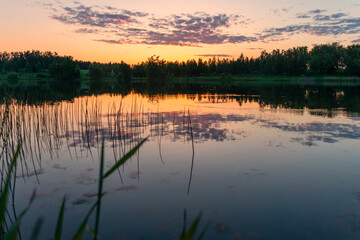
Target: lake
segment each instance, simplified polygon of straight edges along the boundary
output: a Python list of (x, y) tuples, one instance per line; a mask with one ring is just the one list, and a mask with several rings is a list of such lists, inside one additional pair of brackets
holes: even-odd
[[(11, 216), (18, 214), (25, 208), (34, 189), (36, 189), (36, 198), (21, 226), (22, 239), (28, 239), (37, 218), (43, 216), (45, 220), (41, 230), (41, 239), (48, 239), (53, 236), (62, 199), (66, 195), (64, 239), (71, 238), (96, 200), (102, 139), (105, 144), (105, 170), (109, 168), (128, 151), (144, 138), (150, 138), (133, 157), (104, 183), (104, 195), (102, 199), (100, 231), (101, 239), (178, 239), (183, 225), (183, 213), (187, 212), (187, 227), (202, 212), (198, 233), (209, 223), (204, 239), (360, 239), (360, 88), (355, 86), (346, 87), (326, 86), (280, 86), (248, 86), (219, 91), (214, 89), (208, 91), (198, 90), (176, 93), (150, 93), (134, 90), (127, 94), (107, 93), (89, 96), (84, 95), (65, 100), (49, 101), (25, 101), (13, 99), (0, 104), (3, 129), (1, 137), (2, 155), (2, 174), (18, 143), (22, 141), (22, 149), (16, 172), (15, 192), (11, 199), (16, 204), (8, 209)], [(95, 225), (93, 217), (88, 225)], [(87, 233), (85, 239), (91, 239), (91, 235)]]

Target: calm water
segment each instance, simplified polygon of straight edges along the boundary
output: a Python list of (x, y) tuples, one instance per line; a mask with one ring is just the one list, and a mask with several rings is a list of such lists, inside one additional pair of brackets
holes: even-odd
[[(65, 216), (64, 239), (69, 239), (73, 235), (96, 198), (101, 138), (106, 139), (105, 166), (109, 167), (141, 139), (150, 136), (149, 140), (129, 162), (105, 182), (101, 216), (100, 236), (104, 239), (177, 239), (183, 226), (183, 210), (187, 210), (190, 223), (202, 210), (201, 228), (211, 222), (204, 239), (360, 239), (360, 101), (358, 88), (325, 88), (281, 87), (237, 90), (228, 93), (200, 94), (173, 94), (151, 95), (132, 93), (125, 95), (108, 94), (77, 97), (71, 101), (45, 102), (34, 104), (10, 103), (4, 133), (8, 140), (2, 139), (3, 152), (2, 161), (6, 161), (11, 150), (21, 138), (23, 145), (23, 151), (17, 171), (15, 199), (15, 209), (18, 214), (26, 205), (33, 190), (37, 188), (37, 197), (21, 227), (22, 239), (27, 239), (37, 217), (42, 216), (46, 219), (41, 232), (41, 239), (49, 239), (53, 234), (62, 197), (66, 195), (67, 202)], [(1, 119), (5, 114), (6, 104), (1, 104)]]

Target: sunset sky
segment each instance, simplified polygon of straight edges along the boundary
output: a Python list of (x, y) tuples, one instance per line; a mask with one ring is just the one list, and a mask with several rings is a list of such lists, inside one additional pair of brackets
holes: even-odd
[(115, 62), (124, 61), (131, 64), (143, 61), (155, 54), (167, 60), (183, 60), (202, 57), (206, 59), (213, 56), (236, 58), (242, 53), (248, 56), (257, 57), (262, 50), (284, 49), (296, 46), (310, 46), (317, 44), (339, 42), (345, 45), (360, 42), (360, 0), (272, 0), (253, 0), (249, 1), (237, 0), (186, 0), (180, 1), (150, 0), (134, 0), (130, 1), (112, 0), (95, 1), (91, 0), (68, 1), (0, 0), (0, 51), (20, 51), (34, 49), (44, 51), (55, 51), (62, 55), (70, 55), (77, 59), (104, 62)]

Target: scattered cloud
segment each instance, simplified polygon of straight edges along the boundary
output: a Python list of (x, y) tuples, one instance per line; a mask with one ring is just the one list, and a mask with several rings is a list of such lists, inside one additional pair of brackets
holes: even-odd
[(293, 7), (288, 7), (288, 8), (272, 9), (270, 9), (270, 13), (275, 15), (280, 16), (285, 13), (288, 13), (292, 8)]
[[(148, 13), (115, 8), (110, 6), (87, 6), (75, 0), (72, 6), (64, 6), (60, 5), (56, 11), (52, 11), (51, 18), (62, 23), (80, 27), (74, 32), (84, 34), (94, 34), (111, 33), (110, 39), (102, 38), (93, 40), (95, 41), (113, 44), (137, 44), (160, 45), (192, 46), (197, 47), (206, 44), (213, 44), (236, 43), (257, 41), (256, 37), (247, 36), (240, 34), (229, 34), (226, 30), (232, 26), (248, 24), (251, 20), (237, 14), (210, 14), (203, 12), (197, 12), (190, 14), (171, 15), (163, 17), (152, 15)], [(48, 9), (47, 5), (43, 7)]]
[(338, 13), (330, 15), (332, 17), (330, 18), (335, 18), (335, 19), (343, 17), (348, 16), (347, 14), (343, 13)]
[(313, 9), (315, 10), (311, 10), (307, 13), (310, 14), (317, 14), (322, 13), (327, 11), (328, 10), (320, 9)]
[[(268, 28), (250, 35), (241, 33), (240, 26), (233, 27), (239, 25), (247, 25), (253, 21), (242, 15), (221, 13), (217, 14), (211, 14), (203, 12), (199, 12), (184, 14), (176, 14), (165, 16), (158, 16), (149, 13), (116, 8), (108, 6), (93, 5), (89, 6), (75, 0), (71, 5), (64, 6), (61, 2), (47, 3), (46, 4), (37, 2), (34, 4), (42, 7), (50, 12), (50, 18), (64, 24), (71, 25), (78, 28), (73, 32), (80, 34), (91, 34), (94, 41), (111, 44), (135, 44), (158, 45), (167, 45), (201, 47), (202, 45), (233, 44), (256, 42), (284, 41), (294, 35), (299, 34), (307, 34), (321, 36), (328, 36), (360, 34), (360, 18), (351, 17), (347, 14), (342, 12), (330, 13), (323, 9), (315, 9), (302, 13), (295, 14), (295, 17), (300, 23), (291, 24), (279, 27)], [(291, 7), (273, 10), (273, 14), (282, 13), (290, 13)], [(357, 39), (353, 41), (357, 43)]]
[(223, 58), (233, 57), (232, 55), (224, 54), (203, 54), (199, 55), (194, 55), (197, 57), (225, 57)]
[(316, 21), (329, 21), (340, 18), (347, 16), (347, 14), (343, 13), (339, 12), (341, 13), (339, 13), (328, 15), (316, 15), (312, 18)]
[(113, 40), (99, 39), (94, 39), (93, 41), (101, 42), (105, 43), (114, 44), (123, 44), (125, 43), (120, 40)]
[(146, 17), (148, 13), (139, 12), (135, 12), (127, 10), (119, 9), (115, 9), (111, 7), (104, 6), (104, 7), (97, 6), (93, 7), (89, 7), (79, 3), (80, 2), (75, 2), (76, 6), (72, 7), (63, 7), (60, 12), (55, 13), (50, 17), (65, 24), (71, 24), (82, 25), (92, 27), (100, 27), (102, 28), (115, 27), (119, 25), (137, 21), (136, 18)]
[(311, 10), (306, 13), (300, 13), (299, 15), (298, 13), (296, 17), (300, 19), (306, 19), (310, 18), (314, 15), (318, 15), (319, 14), (327, 11), (328, 10), (317, 9), (313, 9), (315, 10)]
[(307, 22), (299, 24), (294, 24), (282, 27), (274, 28), (270, 28), (265, 30), (260, 34), (258, 34), (258, 38), (264, 41), (267, 40), (275, 40), (287, 38), (293, 35), (298, 34), (307, 34), (321, 36), (334, 36), (344, 34), (360, 34), (360, 18), (354, 18), (345, 13), (340, 12), (326, 15), (320, 13), (326, 12), (326, 10), (316, 9), (306, 12), (308, 13), (301, 13), (296, 15), (296, 18), (301, 19), (307, 20)]
[(299, 14), (295, 17), (301, 19), (307, 19), (312, 17), (306, 14)]
[(75, 30), (75, 33), (80, 33), (87, 34), (91, 33), (89, 34), (94, 33), (99, 33), (99, 30), (97, 29), (85, 28), (82, 28)]
[(264, 48), (258, 48), (253, 47), (249, 48), (246, 49), (250, 50), (264, 50)]

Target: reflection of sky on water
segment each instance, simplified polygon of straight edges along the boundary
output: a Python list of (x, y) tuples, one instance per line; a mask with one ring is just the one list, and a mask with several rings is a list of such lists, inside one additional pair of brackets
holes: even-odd
[[(291, 138), (291, 142), (298, 142), (307, 146), (316, 146), (316, 142), (335, 143), (343, 139), (360, 139), (360, 128), (359, 124), (355, 122), (346, 124), (340, 123), (324, 123), (315, 121), (302, 123), (278, 122), (271, 118), (258, 119), (254, 115), (230, 114), (219, 114), (215, 113), (201, 114), (193, 111), (191, 112), (172, 112), (150, 113), (143, 113), (141, 118), (147, 120), (147, 122), (128, 122), (129, 128), (129, 132), (122, 130), (115, 134), (111, 132), (109, 128), (104, 128), (86, 132), (86, 137), (81, 137), (81, 131), (67, 132), (64, 137), (77, 140), (69, 144), (70, 147), (74, 147), (78, 144), (82, 144), (86, 147), (95, 147), (98, 140), (97, 132), (101, 132), (102, 137), (107, 141), (111, 142), (117, 139), (131, 139), (135, 136), (145, 135), (142, 131), (148, 130), (152, 137), (159, 137), (166, 138), (172, 141), (177, 141), (190, 140), (190, 123), (192, 128), (194, 141), (199, 143), (211, 140), (218, 141), (235, 141), (246, 137), (246, 130), (242, 128), (237, 128), (241, 122), (267, 128), (275, 128), (287, 132), (297, 134), (301, 134), (301, 137), (295, 137)], [(105, 118), (109, 116), (115, 119), (117, 115), (111, 114), (102, 116)], [(358, 118), (350, 118), (351, 121), (356, 121)]]
[(276, 128), (286, 132), (301, 133), (306, 136), (302, 137), (297, 137), (291, 138), (291, 141), (300, 143), (307, 146), (316, 146), (316, 142), (335, 143), (343, 139), (352, 139), (356, 140), (360, 139), (360, 126), (353, 124), (330, 123), (312, 122), (301, 124), (283, 124), (275, 122), (264, 120), (258, 120), (262, 125), (263, 127)]
[[(35, 122), (38, 118), (53, 125), (39, 123), (41, 131), (37, 133), (35, 125), (26, 122), (39, 141), (33, 136), (25, 135), (30, 142), (26, 144), (27, 171), (18, 170), (16, 194), (17, 212), (25, 206), (33, 189), (37, 187), (37, 198), (22, 227), (23, 234), (31, 231), (34, 217), (41, 215), (46, 216), (42, 232), (44, 238), (51, 237), (62, 196), (67, 195), (67, 205), (65, 216), (65, 238), (69, 238), (83, 218), (86, 212), (95, 201), (98, 173), (99, 146), (103, 137), (106, 145), (105, 168), (110, 168), (115, 161), (146, 135), (151, 138), (132, 159), (105, 183), (100, 233), (104, 239), (112, 239), (115, 235), (125, 239), (175, 239), (182, 226), (182, 214), (185, 207), (192, 220), (201, 209), (204, 213), (202, 226), (211, 221), (206, 239), (356, 239), (360, 236), (359, 186), (360, 173), (359, 153), (360, 121), (343, 110), (332, 110), (337, 113), (328, 118), (326, 114), (311, 114), (315, 111), (326, 113), (327, 110), (289, 109), (260, 107), (256, 102), (239, 104), (235, 101), (215, 101), (206, 103), (183, 96), (151, 102), (145, 97), (131, 95), (122, 99), (106, 95), (96, 100), (92, 97), (77, 99), (72, 103), (64, 102), (57, 106), (27, 107), (27, 117), (23, 120)], [(194, 158), (192, 171), (192, 134), (194, 142)], [(41, 158), (34, 157), (34, 167), (31, 161), (31, 155), (38, 155), (41, 151)], [(191, 187), (188, 195), (188, 183), (192, 172)]]

